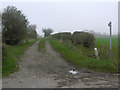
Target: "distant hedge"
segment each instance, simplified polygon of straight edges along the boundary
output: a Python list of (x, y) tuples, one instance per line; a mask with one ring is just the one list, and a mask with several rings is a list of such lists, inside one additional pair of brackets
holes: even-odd
[(73, 43), (75, 45), (83, 45), (84, 47), (88, 47), (89, 48), (94, 46), (94, 39), (95, 41), (94, 35), (87, 32), (79, 32), (77, 31), (72, 34), (69, 32), (58, 33), (56, 34), (51, 35), (51, 37), (57, 39), (58, 40), (62, 40), (64, 42), (71, 41), (71, 43)]
[(56, 39), (58, 40), (62, 40), (64, 42), (70, 40), (71, 42), (71, 33), (69, 32), (62, 32), (64, 33), (59, 33), (52, 35), (51, 36)]
[(83, 45), (85, 47), (89, 47), (87, 48), (92, 47), (94, 46), (94, 39), (95, 41), (94, 35), (87, 32), (74, 32), (72, 35), (72, 43), (75, 45)]

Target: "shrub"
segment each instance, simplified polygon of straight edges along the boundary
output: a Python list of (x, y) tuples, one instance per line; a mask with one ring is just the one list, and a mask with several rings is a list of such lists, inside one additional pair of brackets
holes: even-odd
[(8, 6), (8, 7), (4, 9), (2, 16), (2, 27), (3, 25), (2, 34), (2, 41), (6, 43), (7, 44), (12, 44), (10, 45), (17, 44), (21, 41), (24, 40), (25, 36), (26, 28), (28, 24), (28, 21), (25, 15), (23, 14), (22, 13), (22, 12), (15, 7), (13, 6)]
[(83, 45), (84, 47), (88, 47), (89, 48), (94, 46), (94, 42), (95, 38), (94, 40), (94, 35), (87, 32), (74, 32), (72, 36), (72, 43), (75, 45)]
[(67, 32), (63, 32), (62, 34), (61, 32), (60, 38), (63, 42), (70, 41), (71, 41), (71, 33)]

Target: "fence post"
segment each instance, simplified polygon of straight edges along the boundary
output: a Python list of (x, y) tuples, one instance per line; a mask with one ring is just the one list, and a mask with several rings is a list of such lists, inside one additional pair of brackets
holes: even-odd
[(110, 28), (110, 59), (112, 59), (112, 23), (110, 22), (109, 21), (108, 25)]

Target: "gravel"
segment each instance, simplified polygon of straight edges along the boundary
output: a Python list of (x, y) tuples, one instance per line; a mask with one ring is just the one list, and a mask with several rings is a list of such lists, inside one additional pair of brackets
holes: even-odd
[[(114, 74), (108, 73), (95, 72), (80, 68), (77, 68), (72, 64), (68, 62), (64, 59), (62, 55), (53, 50), (53, 49), (48, 41), (46, 41), (46, 52), (47, 53), (43, 54), (37, 50), (38, 44), (39, 43), (38, 41), (26, 50), (24, 55), (21, 58), (19, 65), (21, 67), (16, 73), (12, 74), (7, 77), (3, 77), (3, 81), (2, 82), (3, 88), (102, 88), (108, 87), (117, 88), (118, 86), (118, 75)], [(79, 73), (74, 75), (69, 73), (69, 70), (73, 69), (74, 67)], [(107, 79), (106, 77), (107, 74)]]

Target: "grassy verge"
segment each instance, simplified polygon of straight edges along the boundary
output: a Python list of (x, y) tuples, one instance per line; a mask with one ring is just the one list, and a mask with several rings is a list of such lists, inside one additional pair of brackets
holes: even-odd
[(18, 70), (19, 69), (18, 65), (18, 61), (20, 60), (19, 56), (24, 54), (24, 52), (28, 46), (30, 46), (37, 41), (35, 40), (31, 41), (30, 42), (18, 45), (12, 45), (14, 46), (9, 45), (5, 45), (5, 49), (4, 52), (6, 52), (2, 54), (5, 54), (1, 57), (3, 57), (2, 64), (2, 76), (8, 76), (9, 74), (14, 72)]
[(38, 46), (38, 50), (44, 54), (45, 54), (46, 51), (45, 46), (46, 39), (42, 38), (39, 42)]
[(93, 58), (92, 53), (94, 53), (93, 49), (87, 49), (81, 46), (75, 47), (70, 44), (66, 44), (60, 43), (58, 41), (50, 39), (49, 41), (55, 50), (62, 54), (66, 60), (67, 60), (71, 62), (77, 66), (75, 67), (81, 67), (89, 69), (96, 71), (110, 72), (114, 72), (114, 73), (118, 72), (118, 69), (116, 63), (117, 59), (115, 62), (114, 64), (113, 61), (111, 61), (108, 59), (109, 57), (106, 59), (105, 59), (100, 58), (100, 60), (97, 60), (94, 56)]

